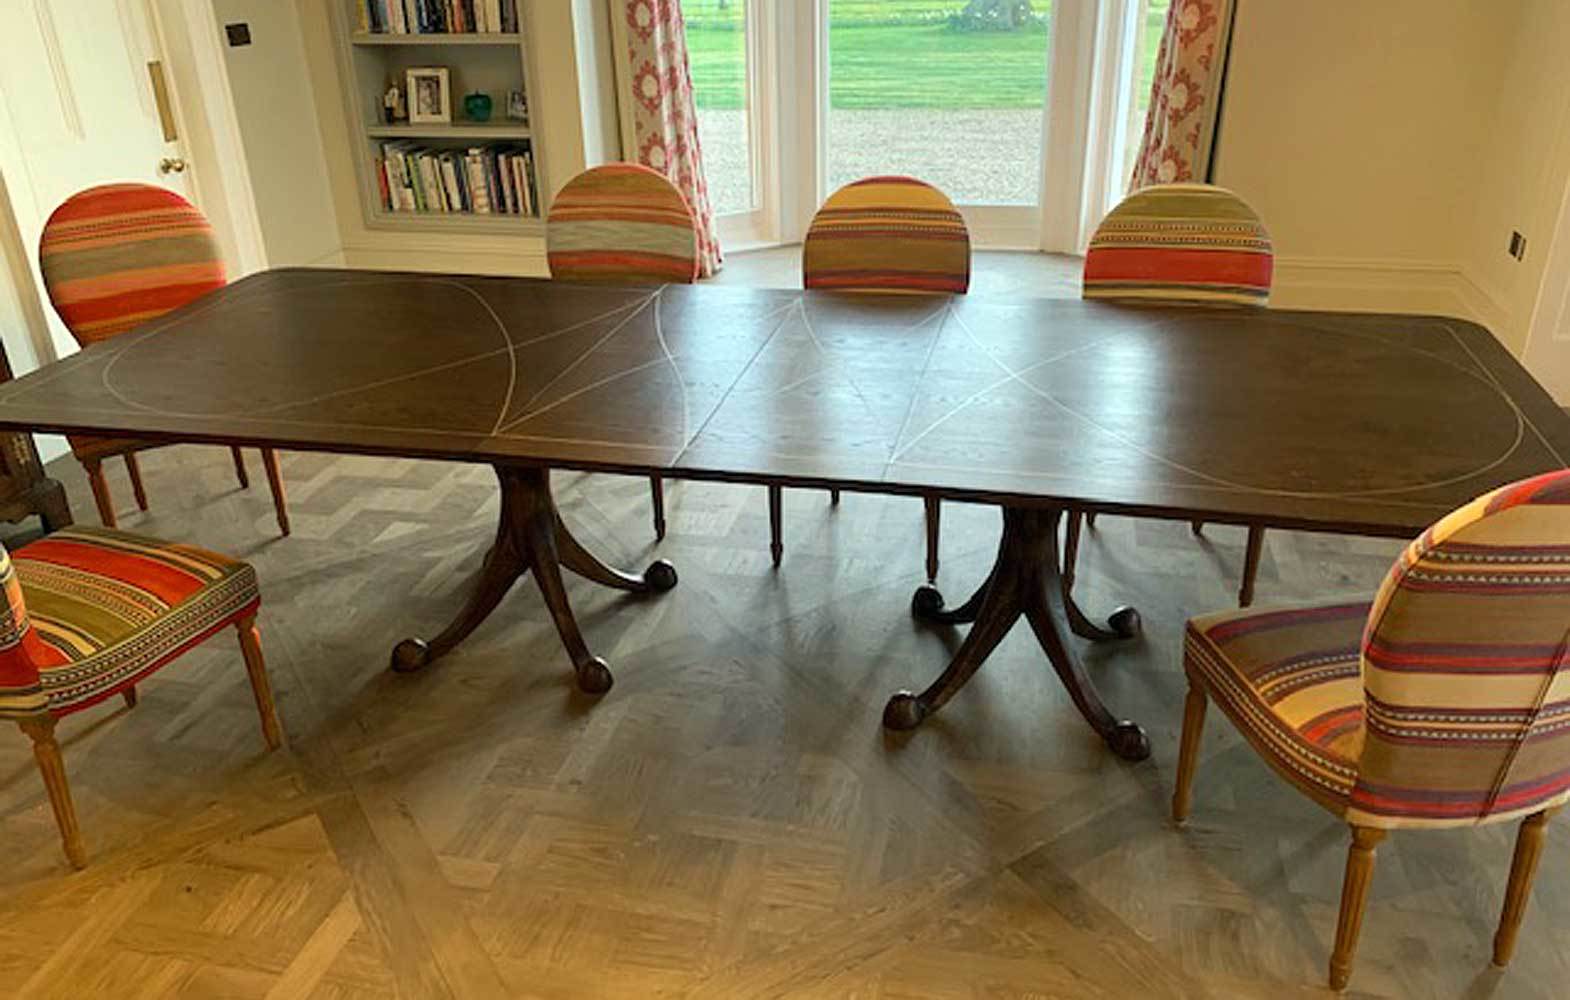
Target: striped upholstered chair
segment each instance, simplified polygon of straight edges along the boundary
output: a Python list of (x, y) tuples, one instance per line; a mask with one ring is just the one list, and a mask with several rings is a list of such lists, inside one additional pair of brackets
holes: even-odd
[[(554, 198), (547, 219), (547, 257), (553, 279), (582, 283), (635, 284), (694, 283), (699, 273), (697, 221), (681, 192), (659, 172), (636, 163), (614, 163), (591, 168), (571, 179)], [(652, 475), (650, 482), (655, 535), (662, 540), (666, 530), (662, 479)]]
[(131, 706), (136, 705), (136, 684), (198, 643), (230, 625), (236, 628), (268, 747), (276, 749), (282, 741), (255, 623), (260, 597), (252, 566), (199, 548), (163, 542), (107, 529), (73, 528), (54, 533), (9, 555), (0, 546), (0, 718), (15, 721), (31, 740), (68, 859), (78, 869), (86, 864), (86, 855), (55, 734), (57, 720), (118, 694)]
[[(1268, 305), (1273, 273), (1273, 249), (1269, 234), (1253, 209), (1232, 191), (1212, 185), (1185, 183), (1148, 186), (1128, 196), (1105, 217), (1090, 241), (1083, 267), (1083, 297), (1089, 299), (1261, 307)], [(1244, 607), (1251, 605), (1265, 529), (1250, 525), (1239, 602)], [(1068, 519), (1065, 559), (1072, 573), (1080, 535), (1081, 517), (1076, 511)], [(1202, 521), (1191, 525), (1197, 535), (1204, 529)]]
[(1173, 804), (1174, 819), (1186, 819), (1207, 699), (1213, 699), (1281, 777), (1350, 825), (1352, 838), (1330, 973), (1331, 986), (1343, 987), (1350, 973), (1376, 846), (1392, 829), (1458, 827), (1522, 819), (1494, 949), (1494, 963), (1504, 965), (1511, 956), (1543, 841), (1545, 823), (1570, 797), (1570, 545), (1570, 474), (1570, 469), (1523, 481), (1487, 494), (1438, 521), (1403, 551), (1372, 601), (1259, 611), (1237, 610), (1195, 618), (1188, 623), (1184, 664), (1190, 683)]
[[(879, 176), (851, 182), (832, 194), (817, 212), (806, 235), (803, 248), (803, 278), (806, 289), (937, 294), (965, 294), (970, 278), (970, 241), (967, 226), (950, 199), (938, 189), (918, 179), (902, 176)], [(936, 576), (939, 503), (937, 497), (927, 497), (926, 501), (928, 577)], [(781, 488), (769, 486), (771, 549), (776, 566), (782, 556)], [(832, 500), (838, 503), (838, 491), (832, 491)]]
[[(210, 225), (200, 211), (174, 192), (156, 186), (126, 183), (93, 187), (71, 196), (52, 213), (43, 230), (39, 249), (41, 273), (55, 310), (79, 344), (85, 346), (126, 333), (225, 285), (226, 279), (220, 251)], [(159, 445), (152, 441), (72, 435), (68, 439), (75, 455), (85, 468), (102, 523), (113, 528), (117, 522), (112, 496), (101, 465), (106, 458), (123, 456), (139, 509), (149, 507), (135, 453)], [(290, 532), (283, 485), (275, 451), (261, 449), (281, 534)], [(230, 448), (241, 488), (250, 485), (240, 449)]]

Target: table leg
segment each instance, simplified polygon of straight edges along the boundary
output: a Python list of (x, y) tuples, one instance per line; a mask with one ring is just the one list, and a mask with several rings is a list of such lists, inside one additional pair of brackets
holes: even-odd
[(1073, 603), (1065, 589), (1056, 533), (1063, 510), (1004, 507), (1004, 527), (995, 564), (986, 584), (964, 605), (949, 612), (942, 611), (940, 595), (937, 610), (917, 613), (928, 620), (974, 620), (973, 628), (943, 673), (919, 695), (904, 690), (893, 695), (884, 711), (884, 726), (901, 731), (914, 728), (949, 700), (967, 682), (1021, 616), (1027, 618), (1047, 656), (1081, 714), (1117, 755), (1135, 761), (1149, 757), (1150, 744), (1141, 727), (1130, 721), (1117, 719), (1105, 706), (1079, 660), (1064, 641), (1064, 632), (1086, 630), (1098, 638), (1122, 637), (1127, 629), (1137, 630), (1138, 616), (1132, 609), (1119, 609), (1111, 629), (1097, 627)]
[(641, 577), (611, 569), (588, 552), (569, 532), (555, 508), (549, 489), (549, 471), (541, 468), (496, 465), (502, 500), (496, 539), (470, 595), (454, 620), (433, 639), (407, 638), (392, 651), (391, 668), (399, 672), (422, 669), (455, 647), (492, 613), (515, 582), (531, 569), (573, 664), (579, 688), (588, 693), (601, 693), (609, 689), (614, 680), (605, 661), (591, 654), (575, 620), (560, 573), (562, 565), (588, 580), (621, 590), (644, 593), (666, 591), (677, 584), (675, 569), (665, 560), (655, 561)]

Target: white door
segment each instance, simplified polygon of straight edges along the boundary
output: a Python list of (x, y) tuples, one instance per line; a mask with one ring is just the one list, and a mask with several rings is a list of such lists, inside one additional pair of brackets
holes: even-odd
[[(157, 37), (145, 0), (0, 0), (0, 117), (0, 174), (5, 184), (0, 209), (12, 217), (0, 221), (0, 239), (9, 258), (11, 289), (0, 288), (0, 299), (12, 298), (12, 308), (35, 321), (24, 325), (5, 324), (4, 343), (14, 371), (19, 374), (75, 351), (76, 344), (47, 303), (37, 271), (37, 246), (42, 227), (54, 208), (74, 191), (111, 181), (135, 181), (162, 185), (190, 198), (184, 155), (170, 100), (161, 100), (153, 79), (162, 70)], [(15, 258), (23, 256), (34, 288), (19, 287), (23, 273)], [(40, 302), (48, 335), (36, 330)]]

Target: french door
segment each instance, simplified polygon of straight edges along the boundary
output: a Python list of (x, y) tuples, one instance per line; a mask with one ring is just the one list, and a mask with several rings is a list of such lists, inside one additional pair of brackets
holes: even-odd
[(682, 0), (706, 166), (724, 243), (732, 247), (799, 240), (822, 199), (846, 182), (872, 174), (904, 172), (936, 184), (959, 204), (979, 245), (1078, 251), (1101, 214), (1123, 194), (1137, 143), (1156, 47), (1168, 0), (744, 0)]

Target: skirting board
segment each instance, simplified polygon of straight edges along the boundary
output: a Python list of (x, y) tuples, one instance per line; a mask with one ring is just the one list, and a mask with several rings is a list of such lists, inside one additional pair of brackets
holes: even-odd
[(517, 247), (454, 247), (450, 245), (412, 240), (400, 240), (397, 244), (373, 243), (345, 246), (342, 251), (343, 265), (350, 268), (400, 270), (435, 273), (492, 275), (530, 277), (549, 277), (549, 271), (542, 241), (519, 239)]
[(1356, 311), (1373, 311), (1454, 316), (1474, 321), (1489, 328), (1513, 350), (1518, 351), (1507, 310), (1496, 296), (1483, 287), (1457, 265), (1446, 262), (1336, 258), (1276, 257), (1271, 303), (1275, 307)]
[[(1276, 307), (1444, 315), (1473, 320), (1491, 329), (1513, 352), (1521, 349), (1507, 311), (1497, 296), (1477, 283), (1457, 265), (1442, 262), (1332, 258), (1277, 257), (1272, 302)], [(454, 246), (452, 242), (403, 237), (348, 245), (343, 250), (343, 265), (353, 268), (411, 270), (436, 273), (465, 273), (547, 277), (549, 272), (541, 240), (467, 242), (466, 246)]]

